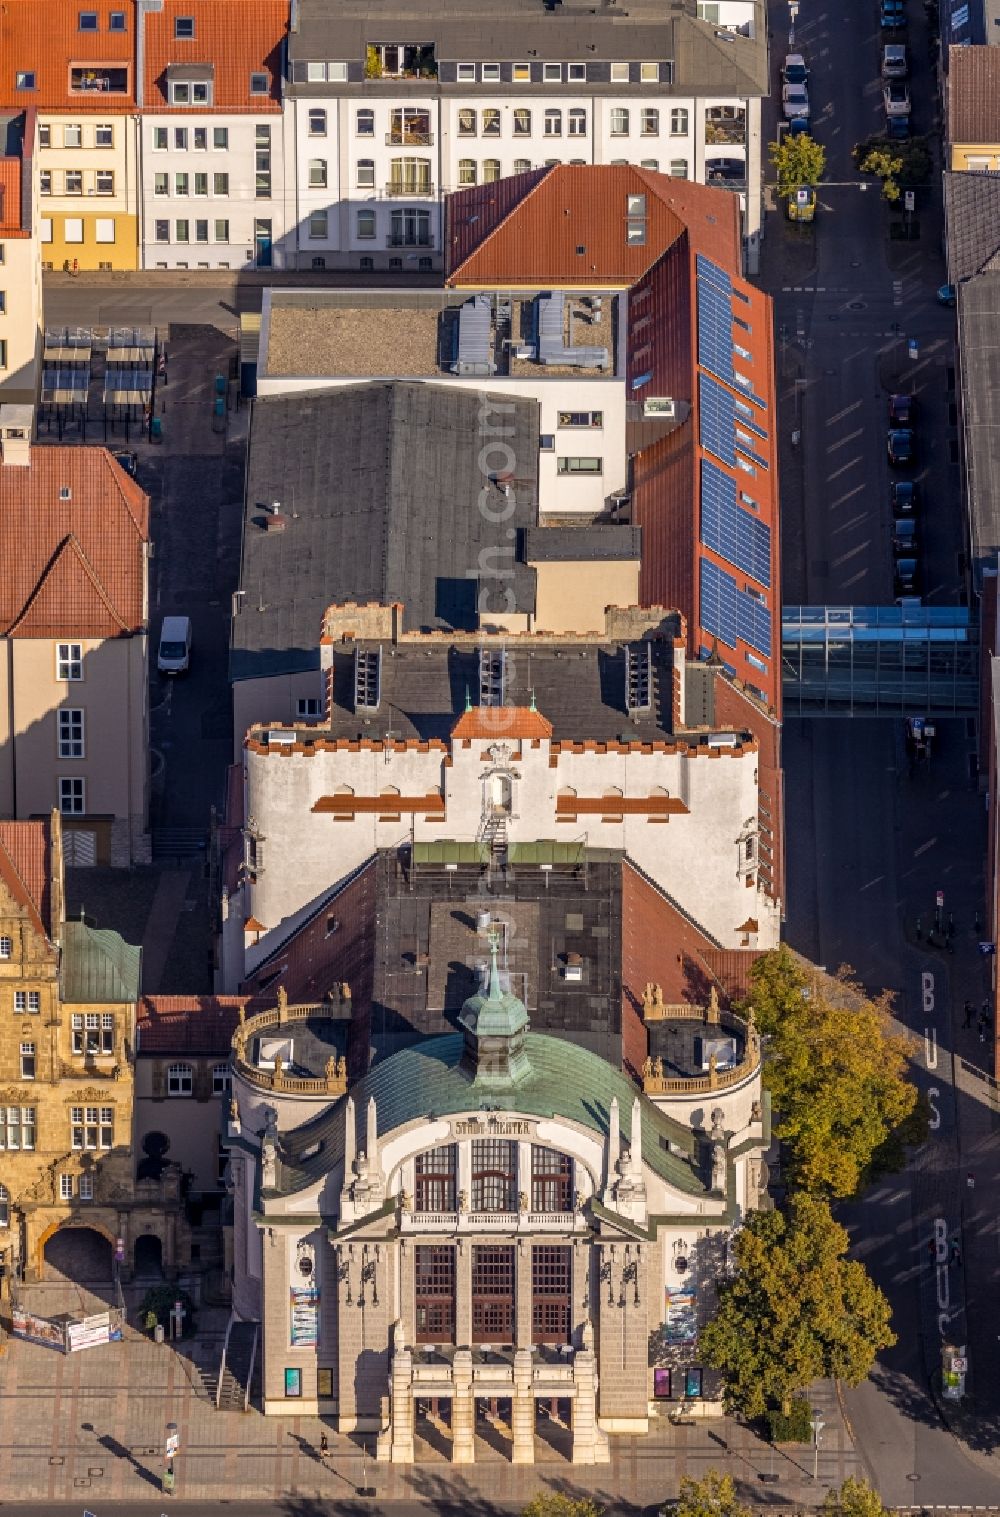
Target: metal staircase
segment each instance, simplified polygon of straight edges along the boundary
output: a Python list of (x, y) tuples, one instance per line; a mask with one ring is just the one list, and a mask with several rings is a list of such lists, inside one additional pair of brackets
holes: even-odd
[(255, 1371), (259, 1324), (231, 1318), (225, 1340), (216, 1395), (216, 1408), (222, 1410), (248, 1411), (252, 1384)]

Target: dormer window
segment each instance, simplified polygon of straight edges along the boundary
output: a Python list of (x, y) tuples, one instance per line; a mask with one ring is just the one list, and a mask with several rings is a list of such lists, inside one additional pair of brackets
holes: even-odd
[(211, 64), (170, 65), (166, 72), (168, 93), (170, 104), (177, 106), (210, 106), (213, 100), (214, 68)]

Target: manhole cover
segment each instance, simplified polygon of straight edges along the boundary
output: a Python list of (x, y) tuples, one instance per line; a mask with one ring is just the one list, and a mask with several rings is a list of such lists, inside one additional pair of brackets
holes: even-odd
[(857, 311), (866, 309), (866, 303), (861, 301), (854, 301), (849, 303), (848, 304), (848, 309)]
[(913, 1471), (906, 1476), (907, 1481), (914, 1483), (918, 1483), (922, 1478), (920, 1474)]

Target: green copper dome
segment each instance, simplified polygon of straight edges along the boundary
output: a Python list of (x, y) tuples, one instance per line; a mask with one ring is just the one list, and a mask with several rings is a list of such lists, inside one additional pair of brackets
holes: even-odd
[(515, 1085), (531, 1072), (524, 1039), (528, 1028), (528, 1014), (522, 1001), (501, 986), (498, 959), (499, 944), (496, 935), (490, 935), (491, 964), (488, 986), (465, 1001), (458, 1020), (463, 1030), (464, 1046), (461, 1068), (476, 1084), (494, 1089)]

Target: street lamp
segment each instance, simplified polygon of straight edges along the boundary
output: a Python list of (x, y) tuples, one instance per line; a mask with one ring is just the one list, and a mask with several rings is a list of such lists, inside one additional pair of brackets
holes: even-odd
[(818, 1478), (818, 1457), (820, 1442), (820, 1435), (826, 1424), (820, 1418), (818, 1413), (814, 1413), (810, 1421), (810, 1428), (813, 1435), (814, 1447), (814, 1468), (812, 1477), (815, 1482)]
[(163, 1478), (163, 1488), (165, 1492), (173, 1493), (175, 1486), (175, 1475), (173, 1465), (173, 1460), (179, 1448), (179, 1440), (176, 1422), (171, 1421), (166, 1424), (165, 1457), (165, 1470)]

